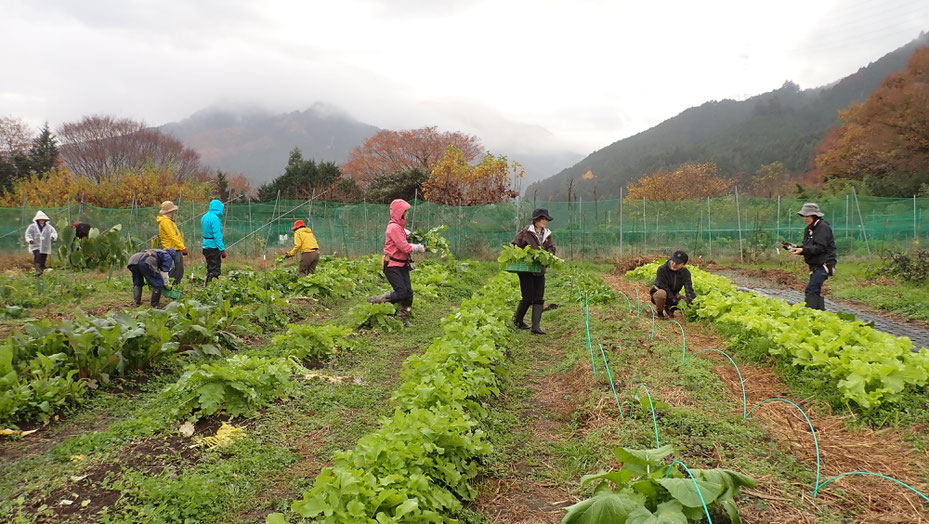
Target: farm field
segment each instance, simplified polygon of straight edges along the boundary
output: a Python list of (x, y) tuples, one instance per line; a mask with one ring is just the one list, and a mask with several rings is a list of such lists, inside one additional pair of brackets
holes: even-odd
[[(730, 522), (729, 497), (744, 522), (925, 522), (929, 513), (929, 500), (890, 479), (859, 475), (828, 480), (851, 471), (886, 475), (929, 494), (929, 402), (919, 360), (907, 360), (901, 389), (866, 379), (860, 396), (847, 379), (786, 352), (770, 351), (777, 345), (719, 315), (701, 315), (699, 307), (671, 323), (653, 321), (643, 280), (620, 266), (573, 263), (549, 273), (543, 337), (512, 329), (509, 320), (519, 295), (517, 278), (487, 261), (426, 261), (414, 271), (414, 329), (403, 329), (389, 309), (367, 304), (363, 298), (387, 289), (377, 259), (327, 259), (316, 275), (297, 280), (293, 267), (263, 269), (243, 263), (206, 291), (194, 281), (181, 301), (160, 311), (130, 307), (126, 281), (51, 271), (49, 300), (28, 301), (27, 284), (10, 283), (0, 356), (3, 426), (14, 430), (0, 442), (0, 519), (11, 522), (363, 522), (381, 515), (382, 522), (458, 521), (472, 523), (599, 522), (631, 496), (617, 488), (638, 464), (660, 464), (670, 478), (647, 480), (663, 487), (642, 503), (649, 512), (674, 511), (694, 522)], [(582, 477), (612, 470), (611, 485)], [(688, 471), (734, 471), (708, 474), (694, 484)], [(735, 483), (714, 493), (710, 477)]]

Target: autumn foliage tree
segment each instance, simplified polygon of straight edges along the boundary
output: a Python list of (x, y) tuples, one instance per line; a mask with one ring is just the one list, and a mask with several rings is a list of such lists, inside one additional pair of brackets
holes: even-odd
[(476, 205), (496, 203), (515, 198), (518, 193), (513, 189), (513, 181), (520, 179), (525, 175), (520, 164), (516, 162), (510, 163), (505, 156), (495, 156), (489, 152), (475, 165), (470, 164), (466, 153), (453, 145), (449, 145), (423, 185), (424, 196), (427, 201), (449, 205)]
[(439, 132), (436, 127), (426, 127), (418, 129), (397, 131), (381, 130), (362, 145), (353, 149), (347, 162), (341, 166), (341, 171), (344, 175), (353, 179), (363, 188), (380, 175), (416, 169), (430, 174), (445, 153), (447, 146), (455, 146), (468, 163), (478, 159), (483, 149), (477, 137), (459, 132)]
[(730, 190), (735, 185), (735, 180), (718, 177), (718, 166), (714, 163), (687, 163), (672, 171), (659, 170), (648, 175), (629, 185), (628, 198), (656, 201), (678, 201), (698, 199), (722, 195)]
[(905, 196), (915, 194), (921, 184), (929, 183), (929, 46), (914, 51), (904, 71), (887, 76), (879, 87), (862, 103), (853, 105), (840, 113), (841, 125), (827, 135), (814, 162), (825, 178), (863, 180), (873, 194), (888, 196)]
[(137, 172), (147, 166), (170, 172), (179, 180), (195, 177), (205, 179), (206, 175), (197, 152), (184, 146), (179, 140), (142, 122), (105, 115), (86, 116), (79, 121), (66, 123), (60, 127), (57, 134), (61, 143), (60, 154), (64, 165), (76, 175), (88, 177), (97, 181), (114, 177), (127, 172)]

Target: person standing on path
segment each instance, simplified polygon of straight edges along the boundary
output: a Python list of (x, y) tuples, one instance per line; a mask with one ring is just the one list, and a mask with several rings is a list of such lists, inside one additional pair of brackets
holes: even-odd
[[(688, 269), (685, 268), (689, 258), (685, 251), (679, 250), (674, 252), (667, 262), (659, 267), (656, 272), (656, 278), (650, 290), (651, 300), (656, 307), (658, 318), (664, 318), (666, 312), (669, 318), (673, 318), (675, 311), (680, 300), (685, 300), (689, 305), (696, 296), (692, 283), (692, 279)], [(681, 297), (680, 292), (683, 287), (685, 295)]]
[(315, 236), (310, 228), (306, 226), (303, 220), (295, 221), (292, 229), (294, 232), (294, 248), (284, 255), (289, 258), (301, 252), (301, 257), (299, 263), (298, 275), (302, 277), (315, 272), (315, 270), (320, 258), (318, 242)]
[(411, 285), (410, 274), (412, 268), (410, 254), (426, 252), (423, 244), (410, 244), (407, 239), (408, 233), (405, 227), (407, 223), (407, 212), (411, 207), (409, 203), (401, 199), (394, 199), (390, 205), (390, 219), (385, 232), (385, 239), (384, 256), (382, 260), (384, 273), (394, 292), (367, 298), (368, 303), (383, 303), (388, 302), (400, 305), (399, 316), (405, 327), (412, 327), (409, 320), (413, 301), (413, 290)]
[(823, 218), (824, 215), (816, 203), (805, 203), (797, 214), (802, 216), (807, 226), (804, 231), (802, 246), (794, 248), (792, 252), (796, 255), (803, 255), (805, 263), (810, 267), (810, 279), (805, 291), (805, 303), (806, 307), (825, 311), (825, 300), (822, 294), (822, 286), (828, 278), (834, 275), (837, 258), (834, 236), (830, 226)]
[(171, 201), (166, 201), (161, 204), (159, 215), (155, 218), (158, 225), (160, 242), (162, 249), (173, 249), (175, 253), (174, 263), (170, 275), (173, 285), (178, 285), (184, 274), (184, 262), (183, 257), (188, 255), (188, 251), (184, 243), (183, 238), (174, 220), (174, 216), (179, 207)]
[[(532, 307), (531, 332), (537, 334), (547, 334), (539, 327), (544, 307), (545, 277), (546, 268), (542, 267), (541, 272), (517, 272), (520, 283), (521, 299), (517, 306), (513, 319), (514, 326), (520, 329), (530, 329), (529, 325), (525, 324), (524, 318), (530, 306)], [(531, 223), (517, 234), (512, 244), (521, 248), (528, 246), (534, 249), (543, 249), (554, 255), (556, 251), (552, 233), (546, 226), (552, 219), (546, 208), (538, 208), (533, 211)]]
[(39, 210), (34, 217), (32, 223), (26, 228), (25, 237), (29, 252), (33, 254), (35, 275), (37, 277), (41, 276), (44, 271), (48, 256), (52, 252), (51, 249), (52, 242), (58, 240), (58, 235), (57, 231), (53, 226), (49, 224), (49, 218), (43, 211)]
[(221, 219), (224, 209), (223, 202), (215, 199), (210, 202), (208, 211), (201, 217), (202, 240), (202, 251), (207, 264), (205, 284), (209, 284), (211, 280), (220, 277), (222, 260), (226, 257), (225, 245), (223, 241), (223, 235)]

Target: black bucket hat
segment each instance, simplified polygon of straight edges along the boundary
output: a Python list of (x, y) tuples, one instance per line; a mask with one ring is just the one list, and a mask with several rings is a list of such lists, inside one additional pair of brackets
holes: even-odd
[(553, 219), (549, 214), (547, 209), (543, 208), (538, 208), (533, 211), (532, 216), (532, 220), (534, 221), (540, 218), (545, 218), (549, 221), (552, 221)]

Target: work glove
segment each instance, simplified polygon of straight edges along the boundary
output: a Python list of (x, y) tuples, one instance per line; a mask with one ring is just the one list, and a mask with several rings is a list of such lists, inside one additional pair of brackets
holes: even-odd
[(425, 246), (422, 244), (412, 244), (412, 252), (417, 253), (421, 253), (425, 252)]
[(227, 257), (226, 252), (224, 249), (221, 253), (221, 258), (224, 259)]
[(182, 251), (182, 253), (185, 257), (186, 256), (188, 255), (188, 251), (185, 247)]

